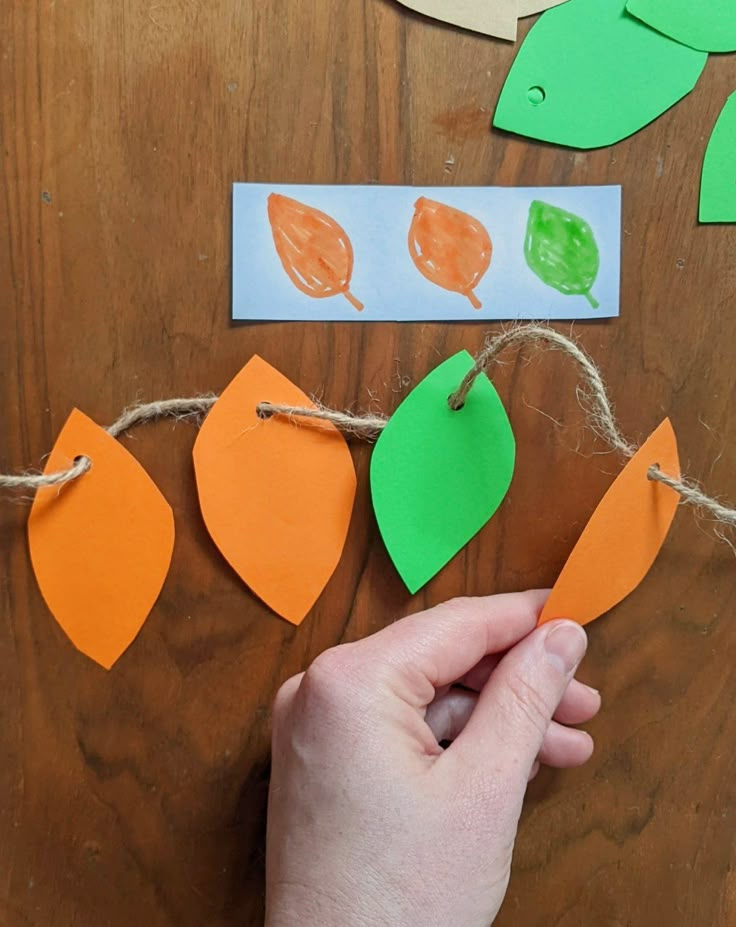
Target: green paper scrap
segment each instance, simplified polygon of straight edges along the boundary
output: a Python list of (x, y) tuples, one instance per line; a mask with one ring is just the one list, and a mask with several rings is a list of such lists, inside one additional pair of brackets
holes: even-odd
[(659, 32), (691, 48), (708, 52), (731, 52), (736, 50), (736, 0), (628, 0), (627, 5), (628, 12)]
[(675, 42), (626, 13), (624, 0), (571, 0), (544, 13), (523, 42), (503, 88), (493, 120), (495, 127), (536, 139), (586, 150), (612, 144), (634, 133), (663, 113), (694, 88), (708, 55)]
[(447, 401), (474, 363), (468, 351), (461, 351), (438, 366), (406, 397), (383, 430), (372, 455), (370, 477), (374, 510), (387, 551), (411, 594), (428, 582), (490, 519), (506, 495), (513, 473), (515, 458), (515, 442), (507, 414), (495, 388), (483, 373), (476, 379), (462, 408), (453, 412)]
[(530, 269), (546, 284), (567, 295), (583, 295), (594, 309), (599, 308), (599, 303), (590, 292), (598, 274), (600, 263), (600, 254), (593, 232), (588, 223), (580, 217), (555, 206), (534, 199), (530, 205), (524, 248), (525, 258)]
[(717, 121), (707, 146), (703, 164), (700, 195), (699, 220), (703, 223), (736, 223), (736, 92), (730, 95)]

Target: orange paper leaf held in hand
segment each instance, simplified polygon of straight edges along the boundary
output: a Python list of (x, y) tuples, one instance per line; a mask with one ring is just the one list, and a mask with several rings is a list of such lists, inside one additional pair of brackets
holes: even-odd
[(597, 507), (572, 552), (551, 592), (540, 617), (540, 624), (555, 618), (568, 618), (584, 625), (611, 609), (637, 587), (650, 569), (665, 540), (680, 498), (677, 492), (659, 482), (648, 480), (647, 473), (652, 464), (658, 464), (662, 471), (677, 479), (681, 475), (676, 438), (669, 419), (665, 419), (622, 470)]
[(480, 309), (482, 304), (473, 292), (490, 266), (492, 251), (491, 239), (485, 227), (471, 215), (444, 204), (420, 196), (415, 205), (415, 211), (409, 232), (408, 243), (411, 256), (418, 270), (431, 282), (443, 288), (466, 296), (475, 309)]
[(323, 298), (343, 294), (358, 312), (363, 309), (363, 304), (352, 295), (349, 288), (353, 270), (354, 258), (352, 245), (345, 231), (334, 219), (317, 209), (285, 196), (273, 193), (268, 196), (268, 214), (276, 249), (284, 269), (291, 280), (300, 291), (314, 298)]
[(28, 533), (32, 565), (43, 596), (51, 612), (76, 647), (108, 670), (135, 638), (158, 597), (169, 568), (174, 544), (174, 522), (171, 509), (143, 468), (122, 445), (76, 408), (67, 420), (47, 461), (46, 473), (66, 469), (77, 456), (87, 456), (92, 462), (91, 469), (75, 480), (64, 485), (39, 488), (29, 516)]
[(194, 461), (200, 504), (206, 526), (217, 547), (246, 584), (275, 612), (295, 624), (300, 623), (319, 596), (337, 566), (347, 535), (356, 489), (356, 478), (351, 456), (343, 435), (329, 422), (319, 420), (290, 420), (284, 415), (261, 420), (255, 409), (263, 401), (302, 407), (315, 407), (303, 392), (258, 356), (254, 356), (223, 392), (205, 420), (194, 446)]

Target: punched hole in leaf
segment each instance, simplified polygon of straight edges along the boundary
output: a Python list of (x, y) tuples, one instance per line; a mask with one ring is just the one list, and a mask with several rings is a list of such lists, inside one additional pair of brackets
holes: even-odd
[(81, 454), (77, 455), (73, 458), (73, 466), (84, 465), (84, 472), (88, 472), (92, 467), (93, 464), (92, 459), (85, 455)]
[(659, 462), (655, 462), (648, 468), (647, 473), (647, 479), (651, 481), (655, 479), (653, 474), (660, 471), (660, 466)]
[(256, 406), (256, 413), (258, 418), (262, 420), (267, 420), (272, 417), (272, 413), (270, 409), (264, 407), (268, 405), (267, 401), (260, 401)]
[(449, 407), (453, 412), (462, 410), (465, 404), (464, 400), (460, 405), (455, 405), (454, 394), (450, 394), (447, 399)]
[(533, 105), (539, 105), (545, 101), (546, 97), (546, 91), (540, 86), (536, 85), (529, 88), (528, 93), (528, 100)]

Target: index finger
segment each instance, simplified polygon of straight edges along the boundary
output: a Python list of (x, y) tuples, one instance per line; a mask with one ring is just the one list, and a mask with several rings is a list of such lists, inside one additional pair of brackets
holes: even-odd
[(369, 663), (391, 676), (393, 682), (408, 685), (421, 701), (432, 696), (434, 690), (454, 682), (472, 669), (488, 654), (503, 653), (529, 634), (536, 626), (550, 590), (532, 590), (527, 592), (472, 598), (458, 598), (401, 620), (354, 645), (354, 655), (360, 658), (362, 672)]

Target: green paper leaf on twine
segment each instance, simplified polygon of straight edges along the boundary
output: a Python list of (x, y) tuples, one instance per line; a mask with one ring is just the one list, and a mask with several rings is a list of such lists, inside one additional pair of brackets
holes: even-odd
[(470, 354), (463, 350), (437, 367), (406, 397), (383, 430), (372, 456), (370, 475), (373, 503), (380, 531), (389, 554), (411, 594), (431, 579), (490, 519), (506, 495), (513, 474), (516, 445), (506, 411), (493, 385), (484, 374), (477, 378), (462, 408), (453, 412), (447, 401), (474, 363)]
[(736, 93), (732, 93), (728, 99), (716, 123), (706, 150), (703, 166), (700, 195), (699, 220), (703, 223), (711, 223), (736, 222)]
[(524, 247), (525, 258), (530, 269), (547, 285), (566, 295), (583, 295), (595, 310), (600, 305), (590, 292), (598, 274), (600, 263), (600, 253), (592, 230), (585, 220), (556, 206), (536, 200), (531, 203), (528, 219)]
[(704, 67), (708, 55), (675, 42), (626, 13), (624, 0), (570, 0), (543, 14), (521, 46), (503, 88), (492, 123), (499, 128), (552, 143), (587, 149), (613, 144), (646, 126), (692, 90)]
[(628, 12), (656, 30), (685, 45), (702, 51), (719, 53), (736, 51), (736, 3), (732, 0), (628, 0), (627, 5)]

